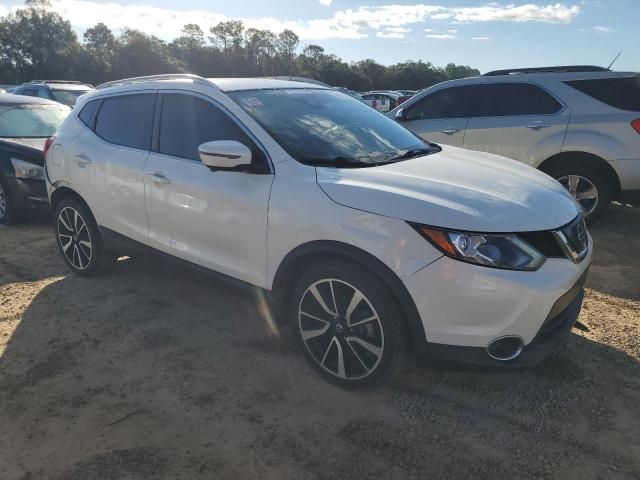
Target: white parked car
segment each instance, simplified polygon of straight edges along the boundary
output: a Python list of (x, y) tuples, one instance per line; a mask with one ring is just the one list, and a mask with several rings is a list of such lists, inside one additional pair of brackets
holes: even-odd
[(183, 75), (168, 75), (109, 82), (82, 98), (49, 145), (46, 156), (48, 190), (55, 213), (55, 232), (61, 254), (70, 269), (80, 275), (97, 275), (111, 257), (150, 248), (271, 292), (277, 318), (292, 325), (305, 357), (326, 379), (345, 387), (367, 386), (388, 379), (405, 353), (480, 365), (513, 367), (537, 364), (572, 328), (582, 304), (582, 288), (591, 258), (591, 242), (578, 204), (560, 184), (534, 168), (489, 154), (429, 144), (367, 105), (337, 91), (305, 83), (265, 79), (207, 79)]
[(640, 74), (613, 72), (600, 67), (573, 66), (494, 71), (481, 76), (445, 82), (424, 90), (388, 114), (407, 128), (424, 138), (434, 142), (498, 154), (526, 163), (547, 173), (560, 181), (582, 205), (588, 221), (595, 221), (604, 214), (612, 198), (640, 202)]

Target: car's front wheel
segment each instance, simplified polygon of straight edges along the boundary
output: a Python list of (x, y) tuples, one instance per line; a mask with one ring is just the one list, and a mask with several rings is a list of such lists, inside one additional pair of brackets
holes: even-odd
[(59, 249), (67, 266), (76, 274), (86, 276), (95, 276), (102, 272), (105, 262), (105, 254), (99, 230), (89, 210), (82, 204), (74, 199), (66, 198), (59, 202), (55, 209), (55, 233)]
[(387, 287), (373, 274), (359, 265), (348, 262), (333, 262), (312, 266), (299, 279), (291, 297), (289, 313), (296, 336), (306, 358), (323, 377), (333, 383), (343, 387), (356, 388), (368, 387), (385, 381), (393, 374), (403, 355), (403, 317), (394, 297)]
[(0, 224), (10, 225), (14, 223), (18, 220), (13, 204), (10, 192), (8, 187), (0, 177)]

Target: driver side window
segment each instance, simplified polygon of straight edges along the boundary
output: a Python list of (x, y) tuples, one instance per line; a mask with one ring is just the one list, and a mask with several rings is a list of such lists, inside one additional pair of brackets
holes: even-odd
[(475, 87), (471, 86), (462, 86), (446, 88), (435, 92), (423, 98), (411, 106), (406, 109), (406, 121), (428, 119), (463, 118), (473, 116), (472, 107), (473, 98), (472, 93)]
[(159, 143), (159, 153), (199, 161), (198, 146), (206, 142), (221, 140), (235, 140), (242, 143), (252, 150), (254, 157), (259, 154), (259, 150), (245, 132), (223, 111), (211, 103), (201, 98), (192, 95), (167, 93), (162, 95), (162, 106), (160, 122)]

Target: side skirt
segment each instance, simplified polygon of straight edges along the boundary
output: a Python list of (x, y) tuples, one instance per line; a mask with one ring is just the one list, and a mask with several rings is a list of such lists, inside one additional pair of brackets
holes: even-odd
[(251, 290), (254, 291), (259, 290), (264, 292), (268, 300), (271, 301), (271, 292), (260, 287), (243, 281), (230, 276), (161, 251), (137, 241), (105, 227), (99, 226), (104, 246), (106, 250), (110, 251), (122, 256), (137, 256), (154, 257), (173, 264), (188, 268), (212, 278), (212, 280), (224, 283), (247, 291)]

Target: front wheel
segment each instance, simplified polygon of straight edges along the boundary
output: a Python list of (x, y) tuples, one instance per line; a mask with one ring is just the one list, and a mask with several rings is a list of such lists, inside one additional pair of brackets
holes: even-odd
[(15, 211), (10, 191), (8, 187), (0, 177), (0, 224), (9, 225), (16, 223), (18, 217)]
[(105, 254), (99, 230), (89, 210), (79, 202), (73, 199), (68, 198), (60, 201), (55, 210), (55, 232), (58, 246), (66, 264), (74, 273), (84, 276), (95, 276), (101, 273), (105, 264)]
[(313, 266), (304, 273), (297, 283), (290, 301), (289, 315), (299, 344), (307, 360), (327, 380), (342, 387), (353, 388), (369, 387), (387, 380), (396, 369), (403, 354), (403, 317), (394, 297), (386, 286), (371, 273), (357, 264), (349, 262), (330, 262), (326, 264)]

